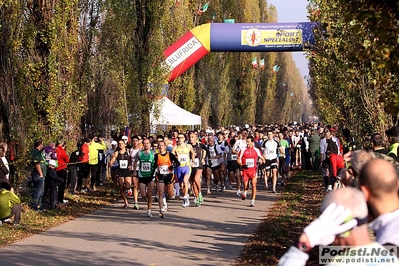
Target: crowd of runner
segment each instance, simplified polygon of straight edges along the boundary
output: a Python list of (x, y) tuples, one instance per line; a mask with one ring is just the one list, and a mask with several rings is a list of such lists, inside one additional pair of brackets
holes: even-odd
[[(235, 194), (243, 200), (247, 199), (249, 190), (251, 193), (249, 206), (255, 207), (258, 180), (263, 180), (266, 189), (275, 194), (277, 185), (283, 186), (290, 178), (290, 170), (303, 169), (322, 172), (325, 191), (329, 192), (343, 186), (356, 186), (356, 176), (362, 163), (361, 148), (372, 149), (379, 153), (391, 156), (396, 161), (397, 147), (391, 151), (385, 148), (381, 134), (373, 134), (369, 139), (369, 143), (357, 143), (347, 129), (339, 130), (337, 126), (330, 126), (319, 123), (251, 126), (247, 125), (240, 128), (235, 126), (195, 131), (180, 131), (174, 128), (163, 134), (150, 136), (140, 135), (129, 136), (113, 134), (111, 138), (92, 135), (79, 144), (76, 150), (67, 154), (65, 141), (61, 140), (56, 143), (44, 144), (40, 139), (35, 142), (31, 153), (33, 168), (31, 176), (34, 189), (32, 197), (32, 209), (43, 212), (46, 208), (54, 208), (68, 202), (64, 197), (66, 187), (73, 194), (88, 193), (102, 187), (108, 176), (112, 179), (114, 192), (118, 190), (123, 200), (123, 208), (139, 209), (139, 194), (147, 202), (147, 216), (152, 217), (153, 190), (158, 204), (159, 217), (164, 217), (168, 208), (167, 201), (173, 199), (183, 200), (181, 206), (185, 208), (190, 206), (190, 202), (198, 207), (204, 202), (204, 194), (209, 195), (216, 192), (222, 192), (226, 189), (235, 190)], [(353, 153), (349, 167), (343, 155), (353, 150), (359, 150)], [(9, 167), (4, 155), (4, 147), (0, 144), (0, 155), (4, 163), (3, 168)], [(399, 134), (394, 128), (386, 134), (391, 134), (390, 140), (395, 140)], [(9, 183), (8, 174), (0, 174), (0, 181)], [(194, 198), (191, 202), (190, 195)]]

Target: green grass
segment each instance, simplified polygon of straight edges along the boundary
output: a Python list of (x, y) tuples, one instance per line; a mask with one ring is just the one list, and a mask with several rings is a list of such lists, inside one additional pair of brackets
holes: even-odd
[(21, 224), (18, 228), (8, 224), (4, 224), (0, 228), (0, 247), (4, 246), (30, 236), (30, 235), (39, 233), (51, 227), (61, 224), (107, 205), (116, 200), (116, 197), (110, 193), (110, 188), (108, 184), (98, 191), (91, 193), (74, 196), (67, 194), (65, 198), (69, 200), (68, 204), (57, 209), (53, 210), (48, 210), (42, 213), (34, 211), (28, 207), (30, 197), (26, 194), (21, 197), (23, 211), (21, 217)]
[[(280, 257), (288, 250), (290, 246), (294, 245), (302, 232), (303, 228), (316, 218), (319, 214), (319, 207), (324, 196), (321, 186), (321, 175), (306, 171), (302, 171), (293, 176), (290, 182), (284, 187), (284, 191), (268, 212), (265, 218), (259, 226), (254, 234), (250, 238), (238, 259), (236, 265), (245, 266), (277, 265)], [(317, 250), (313, 250), (310, 255), (310, 258), (307, 265), (318, 265), (318, 255)]]

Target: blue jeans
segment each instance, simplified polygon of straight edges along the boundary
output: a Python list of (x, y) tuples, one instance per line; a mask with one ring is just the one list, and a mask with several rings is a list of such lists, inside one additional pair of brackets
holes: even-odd
[(41, 208), (42, 206), (42, 199), (44, 194), (45, 178), (43, 177), (40, 178), (38, 174), (36, 174), (32, 173), (32, 179), (34, 190), (32, 195), (33, 199), (33, 208), (36, 209), (40, 206)]

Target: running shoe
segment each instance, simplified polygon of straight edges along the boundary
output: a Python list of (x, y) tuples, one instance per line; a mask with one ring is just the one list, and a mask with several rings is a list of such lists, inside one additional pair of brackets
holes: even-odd
[(202, 194), (203, 193), (199, 193), (199, 195), (198, 199), (201, 204), (204, 200)]
[(229, 190), (233, 190), (233, 186), (231, 185), (229, 185), (227, 189)]
[(225, 191), (225, 187), (226, 186), (222, 185), (220, 191), (223, 192)]
[(155, 196), (154, 198), (154, 202), (158, 202), (159, 198), (158, 200), (158, 196)]
[(201, 203), (199, 199), (197, 199), (197, 201), (195, 203), (196, 207), (200, 207), (201, 205)]
[(237, 190), (236, 193), (237, 196), (241, 197), (241, 191), (239, 190)]
[(250, 205), (250, 207), (255, 207), (255, 200), (251, 200)]
[(186, 198), (183, 198), (182, 203), (181, 207), (182, 205), (182, 207), (186, 207)]
[(128, 208), (128, 204), (124, 204), (123, 207), (124, 209)]
[(190, 205), (189, 197), (187, 197), (186, 200), (186, 205), (183, 207), (189, 207)]
[(210, 189), (207, 190), (207, 195), (211, 195), (212, 194)]
[(168, 210), (168, 206), (166, 205), (164, 205), (161, 211), (164, 212), (166, 212)]
[(159, 216), (161, 218), (165, 218), (164, 212), (162, 211), (160, 211)]
[(153, 217), (152, 212), (151, 214), (151, 210), (148, 210), (147, 213), (148, 218), (149, 217)]
[(138, 203), (134, 203), (133, 208), (133, 209), (138, 210), (139, 210), (139, 207)]
[(196, 204), (197, 200), (196, 196), (195, 198), (194, 196), (192, 203)]
[(273, 193), (276, 193), (276, 188), (273, 187)]
[(241, 194), (241, 199), (244, 200), (246, 199), (246, 193), (245, 192)]

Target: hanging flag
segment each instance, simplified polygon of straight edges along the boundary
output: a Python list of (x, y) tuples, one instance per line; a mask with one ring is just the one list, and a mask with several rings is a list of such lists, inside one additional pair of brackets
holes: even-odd
[(209, 6), (209, 2), (207, 2), (203, 7), (198, 10), (198, 15), (204, 14), (203, 13), (207, 10)]
[(263, 69), (265, 68), (265, 61), (266, 60), (262, 59), (260, 61), (260, 68)]
[(252, 65), (253, 69), (257, 69), (258, 65), (257, 59), (255, 56), (252, 60)]
[(277, 65), (276, 65), (274, 66), (273, 67), (273, 72), (275, 72), (275, 73), (279, 71), (280, 69), (281, 68)]

